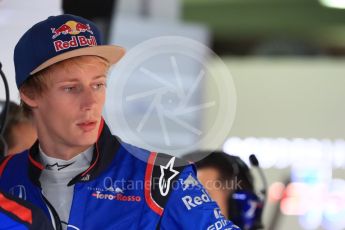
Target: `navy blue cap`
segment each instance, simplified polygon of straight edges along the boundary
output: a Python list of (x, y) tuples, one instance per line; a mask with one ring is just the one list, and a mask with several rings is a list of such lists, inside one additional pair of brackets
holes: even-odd
[(36, 24), (32, 27), (21, 37), (14, 50), (14, 59), (16, 79), (16, 83), (18, 88), (32, 75), (58, 62), (74, 57), (88, 55), (93, 55), (101, 57), (107, 60), (110, 64), (114, 64), (124, 55), (125, 51), (122, 47), (111, 45), (104, 45), (101, 38), (101, 33), (94, 23), (81, 17), (73, 15), (65, 14), (66, 15), (52, 16)]

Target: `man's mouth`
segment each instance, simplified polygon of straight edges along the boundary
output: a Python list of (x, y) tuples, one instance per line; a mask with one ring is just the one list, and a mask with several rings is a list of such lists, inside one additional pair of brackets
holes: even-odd
[(77, 124), (77, 126), (81, 128), (84, 132), (89, 132), (95, 129), (97, 124), (97, 121), (93, 120), (88, 120), (90, 121), (85, 121)]

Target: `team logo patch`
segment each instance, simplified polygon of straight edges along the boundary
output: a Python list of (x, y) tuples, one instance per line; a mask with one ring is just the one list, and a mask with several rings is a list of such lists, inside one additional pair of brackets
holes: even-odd
[(225, 218), (221, 212), (222, 211), (218, 208), (215, 208), (214, 211), (214, 215), (216, 219), (216, 223), (215, 221), (212, 225), (208, 226), (207, 230), (211, 230), (226, 229), (232, 230), (233, 229), (240, 229), (234, 226), (233, 228), (226, 228), (226, 226), (231, 222)]
[(28, 199), (27, 198), (26, 189), (24, 185), (17, 185), (9, 189), (9, 193), (14, 196), (24, 200)]
[(185, 180), (180, 179), (181, 181), (183, 191), (188, 190), (186, 189), (190, 189), (196, 186), (200, 187), (198, 186), (200, 186), (197, 180), (190, 174), (189, 175)]
[(200, 206), (204, 204), (204, 203), (208, 203), (213, 201), (210, 196), (209, 196), (205, 190), (203, 190), (202, 189), (201, 194), (192, 196), (188, 195), (183, 197), (182, 200), (184, 204), (188, 211), (198, 206)]
[(46, 169), (51, 170), (57, 170), (59, 171), (64, 169), (70, 166), (75, 163), (76, 162), (74, 162), (67, 164), (61, 164), (61, 165), (57, 162), (54, 164), (47, 164), (45, 167)]
[[(92, 197), (99, 200), (115, 201), (132, 202), (140, 202), (142, 199), (140, 195), (128, 194), (129, 189), (128, 191), (123, 187), (119, 187), (115, 185), (118, 181), (113, 181), (113, 179), (109, 177), (105, 177), (103, 187), (88, 187), (87, 189), (94, 192), (92, 192)], [(120, 183), (125, 181), (121, 180)]]
[(67, 21), (66, 23), (62, 25), (58, 28), (51, 28), (51, 30), (53, 34), (52, 38), (55, 39), (61, 35), (61, 34), (66, 35), (68, 34), (73, 35), (77, 35), (82, 32), (87, 32), (91, 34), (93, 34), (93, 32), (89, 24), (84, 24), (79, 22), (73, 21)]
[(137, 195), (124, 195), (124, 193), (121, 189), (121, 192), (109, 193), (98, 191), (94, 192), (92, 195), (94, 198), (102, 200), (109, 200), (129, 202), (139, 202), (141, 201), (141, 197)]
[(81, 178), (81, 181), (89, 181), (90, 179), (90, 174), (86, 174), (85, 176)]
[(162, 215), (165, 205), (167, 202), (169, 197), (173, 190), (181, 188), (181, 182), (179, 182), (178, 177), (185, 168), (188, 163), (178, 158), (170, 156), (166, 154), (160, 153), (159, 154), (152, 152), (149, 158), (145, 174), (145, 184), (150, 185), (145, 187), (145, 198), (147, 203), (151, 209), (159, 215)]
[(162, 196), (166, 196), (169, 192), (171, 181), (171, 180), (179, 174), (179, 172), (173, 168), (175, 159), (175, 157), (173, 157), (167, 164), (166, 166), (160, 166), (161, 174), (159, 180), (159, 189)]
[[(65, 23), (57, 28), (51, 28), (52, 35), (52, 39), (56, 39), (62, 35), (72, 35), (70, 40), (57, 40), (52, 43), (54, 43), (54, 47), (56, 52), (74, 47), (91, 46), (95, 46), (97, 45), (96, 38), (93, 36), (88, 36), (90, 37), (85, 36), (86, 34), (91, 35), (95, 34), (93, 33), (89, 24), (84, 24), (79, 22), (73, 21), (68, 21)], [(80, 34), (82, 33), (83, 35)]]

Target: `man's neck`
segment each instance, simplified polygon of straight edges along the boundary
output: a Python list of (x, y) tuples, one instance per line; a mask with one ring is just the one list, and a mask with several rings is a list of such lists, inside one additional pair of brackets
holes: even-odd
[(41, 143), (40, 141), (40, 146), (43, 151), (47, 156), (59, 159), (65, 160), (69, 160), (81, 153), (83, 152), (91, 146), (83, 146), (73, 147), (65, 146), (61, 146), (53, 145), (55, 146), (50, 146), (45, 143)]

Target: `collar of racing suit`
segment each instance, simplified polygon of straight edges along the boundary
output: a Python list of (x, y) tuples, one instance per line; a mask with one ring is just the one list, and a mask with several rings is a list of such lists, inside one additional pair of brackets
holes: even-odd
[[(77, 182), (87, 182), (92, 180), (104, 171), (111, 163), (121, 145), (117, 138), (113, 138), (111, 133), (108, 127), (102, 118), (99, 129), (99, 134), (98, 139), (95, 144), (93, 154), (92, 160), (88, 169), (76, 176), (68, 183), (68, 186), (75, 184)], [(39, 179), (41, 174), (44, 167), (39, 160), (39, 143), (37, 140), (36, 143), (30, 148), (29, 153), (29, 176), (33, 183), (40, 187)]]

